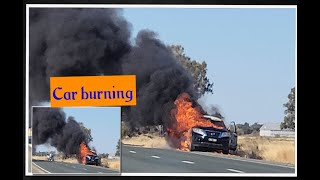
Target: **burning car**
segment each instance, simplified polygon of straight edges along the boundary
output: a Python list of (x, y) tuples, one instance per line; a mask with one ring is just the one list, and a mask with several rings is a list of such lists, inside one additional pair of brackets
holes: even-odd
[(202, 107), (193, 100), (188, 93), (181, 93), (177, 98), (174, 103), (176, 107), (171, 110), (171, 114), (173, 121), (167, 129), (168, 138), (170, 145), (180, 150), (189, 151), (195, 150), (198, 148), (208, 148), (214, 150), (222, 150), (224, 154), (228, 154), (230, 150), (236, 150), (237, 146), (237, 136), (236, 127), (234, 122), (230, 123), (230, 125), (227, 129), (223, 120), (223, 116), (217, 111), (212, 115), (208, 115), (202, 108)]
[(203, 118), (209, 121), (210, 121), (219, 127), (223, 127), (221, 128), (210, 127), (200, 126), (196, 126), (192, 128), (190, 132), (191, 134), (191, 140), (189, 144), (189, 150), (192, 151), (197, 149), (198, 148), (208, 148), (214, 150), (222, 150), (223, 154), (228, 154), (230, 149), (231, 150), (236, 150), (237, 146), (237, 136), (236, 127), (234, 122), (231, 122), (228, 128), (227, 129), (222, 119), (213, 116), (205, 115), (204, 114)]
[(93, 165), (100, 166), (101, 164), (101, 158), (98, 156), (97, 155), (94, 151), (90, 151), (92, 152), (86, 156), (85, 159), (85, 164), (88, 165)]
[(100, 166), (101, 164), (101, 159), (94, 150), (90, 150), (86, 143), (82, 142), (80, 145), (80, 150), (79, 148), (80, 153), (78, 157), (79, 163), (87, 165), (93, 165)]

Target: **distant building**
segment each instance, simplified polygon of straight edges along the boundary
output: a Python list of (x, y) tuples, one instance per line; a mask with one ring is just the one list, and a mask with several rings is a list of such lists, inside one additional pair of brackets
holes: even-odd
[(280, 123), (265, 123), (260, 129), (260, 136), (271, 137), (295, 137), (295, 131), (293, 130), (285, 129), (281, 130), (280, 125)]

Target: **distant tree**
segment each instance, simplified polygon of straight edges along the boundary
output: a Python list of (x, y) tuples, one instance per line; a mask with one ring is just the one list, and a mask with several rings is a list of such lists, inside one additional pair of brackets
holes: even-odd
[(280, 124), (281, 129), (295, 129), (295, 87), (293, 87), (290, 92), (288, 96), (288, 102), (286, 104), (282, 105), (286, 108), (284, 112), (285, 114), (284, 121)]
[(195, 80), (194, 85), (195, 88), (198, 92), (199, 97), (200, 97), (206, 93), (213, 93), (213, 88), (212, 90), (213, 85), (207, 76), (207, 65), (205, 61), (199, 62), (195, 60), (193, 60), (185, 54), (184, 49), (181, 45), (171, 45), (170, 47), (173, 53), (177, 59), (182, 65), (185, 69), (189, 71), (191, 75), (194, 79)]
[(131, 130), (129, 126), (129, 123), (124, 120), (126, 119), (122, 119), (121, 124), (121, 137), (124, 138), (127, 136), (129, 136), (131, 132)]
[(237, 135), (244, 135), (244, 133), (242, 129), (238, 128), (238, 125), (237, 128)]
[(98, 155), (102, 158), (108, 158), (109, 154), (107, 153), (103, 153)]
[(246, 134), (251, 134), (253, 131), (249, 124), (250, 123), (245, 122), (244, 124), (237, 124), (238, 133), (239, 135)]
[(260, 128), (262, 127), (262, 124), (259, 124), (256, 122), (250, 126), (251, 130), (254, 132), (255, 131), (256, 132), (260, 132)]
[(120, 156), (120, 147), (121, 147), (120, 143), (120, 139), (119, 139), (117, 144), (116, 147), (116, 151), (115, 156)]
[(252, 131), (249, 125), (249, 123), (245, 122), (243, 127), (242, 128), (244, 132), (244, 134), (251, 134)]
[(84, 133), (85, 133), (87, 142), (89, 143), (89, 142), (93, 141), (93, 138), (91, 134), (91, 129), (85, 127), (83, 123), (81, 122), (79, 122), (79, 124)]

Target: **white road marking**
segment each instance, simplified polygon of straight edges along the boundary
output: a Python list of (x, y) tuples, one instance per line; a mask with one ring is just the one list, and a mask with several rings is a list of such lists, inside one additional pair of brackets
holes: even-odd
[(157, 159), (161, 158), (158, 156), (150, 156)]
[(75, 168), (77, 167), (73, 166), (71, 167)]
[(36, 166), (38, 168), (46, 173), (52, 174), (50, 173), (52, 172), (50, 172), (47, 170), (46, 170), (33, 162), (31, 163)]
[(245, 173), (243, 171), (232, 169), (228, 169), (226, 170), (238, 173)]
[(97, 173), (104, 173), (102, 172), (98, 171), (100, 172)]
[(130, 153), (134, 153), (135, 154), (137, 152), (133, 151), (129, 151)]
[(194, 162), (190, 161), (181, 161), (181, 162), (189, 164), (194, 164)]
[(86, 170), (88, 169), (84, 168), (82, 169)]

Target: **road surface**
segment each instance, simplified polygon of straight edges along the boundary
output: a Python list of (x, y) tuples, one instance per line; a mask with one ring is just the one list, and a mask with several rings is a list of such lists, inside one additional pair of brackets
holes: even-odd
[(122, 172), (125, 173), (290, 173), (295, 174), (295, 167), (282, 164), (277, 164), (259, 160), (250, 160), (232, 155), (225, 155), (209, 152), (187, 152), (167, 149), (145, 148), (134, 146), (122, 145)]
[(76, 164), (60, 162), (51, 162), (47, 161), (33, 160), (32, 164), (46, 173), (94, 173), (99, 174), (108, 173), (119, 174), (119, 171), (116, 171), (101, 167), (97, 166), (88, 165)]

